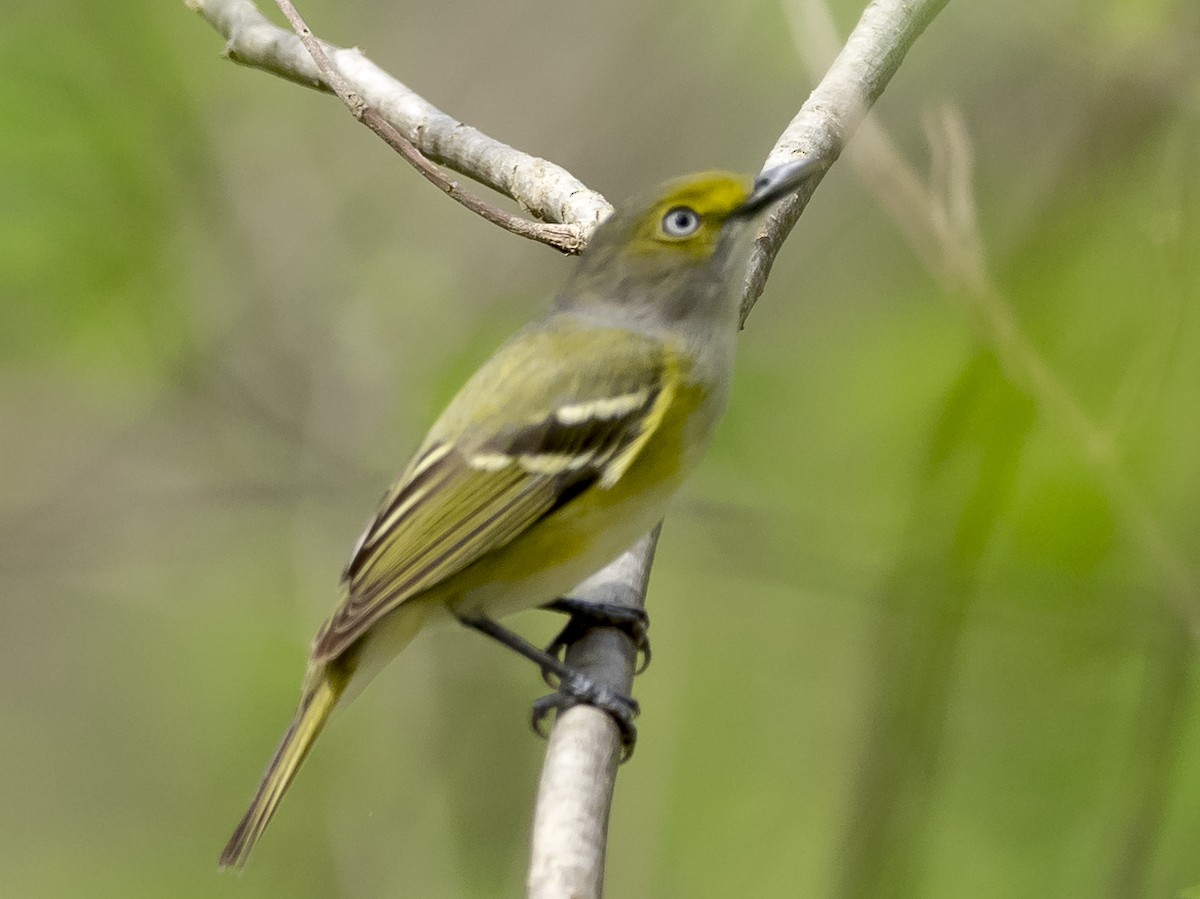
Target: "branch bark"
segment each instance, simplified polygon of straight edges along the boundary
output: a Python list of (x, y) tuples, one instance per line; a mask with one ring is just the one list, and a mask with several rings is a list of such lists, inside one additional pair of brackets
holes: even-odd
[[(804, 155), (818, 155), (833, 163), (890, 81), (908, 51), (948, 0), (872, 0), (824, 77), (778, 139), (766, 159), (767, 168)], [(772, 213), (758, 238), (747, 276), (742, 309), (743, 325), (762, 293), (773, 262), (819, 182), (820, 176), (813, 178), (793, 197), (780, 203)]]
[[(358, 116), (358, 100), (425, 156), (510, 197), (538, 218), (573, 226), (582, 243), (612, 207), (562, 168), (496, 141), (439, 110), (354, 50), (312, 40), (330, 61), (324, 72), (299, 37), (271, 24), (249, 0), (185, 0), (225, 37), (227, 58), (318, 89), (332, 90), (327, 72), (338, 72), (345, 80), (341, 95)], [(556, 720), (547, 749), (535, 812), (528, 889), (529, 899), (594, 899), (601, 895), (609, 811), (621, 749), (619, 732), (607, 714), (582, 704), (567, 711)], [(831, 68), (778, 139), (763, 167), (769, 167), (806, 155), (821, 155), (832, 163), (897, 70), (908, 50), (947, 0), (872, 0)], [(658, 534), (657, 528), (626, 553), (571, 592), (575, 597), (642, 608)], [(637, 651), (624, 633), (600, 626), (589, 631), (568, 649), (568, 662), (593, 678), (628, 693), (632, 684)], [(773, 212), (757, 238), (744, 284), (742, 325), (762, 293), (775, 258), (819, 182), (819, 175)]]
[[(526, 221), (527, 229), (516, 233), (548, 242), (567, 252), (578, 252), (596, 225), (611, 213), (611, 204), (560, 166), (517, 150), (449, 116), (366, 58), (359, 49), (338, 47), (313, 38), (352, 93), (383, 122), (427, 158), (471, 178), (512, 199), (536, 218), (566, 227), (554, 227)], [(231, 60), (316, 89), (333, 92), (333, 88), (300, 37), (271, 23), (250, 0), (185, 0), (226, 39), (225, 56)], [(354, 104), (347, 104), (362, 119)]]
[[(528, 899), (553, 899), (599, 897), (602, 892), (608, 820), (622, 748), (619, 731), (609, 715), (589, 706), (575, 706), (557, 717), (549, 739), (535, 805), (530, 866), (527, 879)], [(572, 597), (642, 608), (661, 525), (614, 562), (573, 590)], [(594, 628), (568, 648), (566, 662), (599, 682), (628, 696), (632, 690), (637, 651), (628, 637), (615, 628)]]
[(569, 254), (577, 254), (583, 248), (584, 240), (579, 228), (571, 225), (538, 223), (509, 213), (462, 189), (458, 182), (449, 177), (359, 96), (340, 73), (291, 0), (275, 0), (278, 6), (290, 23), (321, 74), (322, 81), (335, 93), (355, 118), (368, 127), (427, 180), (454, 200), (486, 220), (514, 234), (545, 243)]
[[(615, 782), (620, 737), (604, 712), (578, 705), (556, 722), (544, 764), (535, 822), (533, 857), (528, 883), (528, 899), (594, 899), (601, 895), (608, 811)], [(898, 68), (908, 50), (947, 0), (872, 0), (841, 53), (768, 154), (764, 169), (802, 156), (819, 155), (833, 162)], [(764, 288), (776, 255), (806, 206), (821, 176), (816, 176), (770, 215), (757, 239), (745, 281), (741, 318), (743, 326)], [(644, 606), (645, 590), (658, 534), (646, 543), (638, 545), (586, 583), (597, 590), (587, 597), (608, 603)], [(604, 643), (613, 639), (612, 629), (596, 628), (573, 645), (585, 659), (604, 657)], [(621, 645), (628, 683), (632, 683), (634, 655), (629, 638), (616, 634), (616, 643)], [(642, 589), (629, 593), (629, 571), (638, 571)], [(548, 802), (555, 808), (545, 821), (554, 821), (555, 832), (539, 817)], [(604, 676), (602, 666), (585, 664), (580, 669), (593, 676)], [(563, 726), (570, 726), (570, 738), (556, 739)], [(587, 743), (580, 737), (587, 727)]]

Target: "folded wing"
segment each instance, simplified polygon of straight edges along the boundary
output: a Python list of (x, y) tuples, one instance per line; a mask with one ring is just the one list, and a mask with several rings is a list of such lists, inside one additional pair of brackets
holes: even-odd
[[(485, 554), (513, 542), (537, 522), (592, 490), (613, 487), (654, 432), (676, 388), (674, 355), (640, 337), (630, 343), (627, 333), (621, 341), (600, 342), (600, 347), (624, 346), (623, 358), (573, 358), (559, 370), (541, 370), (537, 396), (553, 399), (549, 406), (509, 409), (509, 414), (484, 418), (484, 428), (440, 435), (437, 428), (387, 495), (356, 547), (343, 576), (345, 598), (318, 635), (314, 651), (317, 661), (339, 655), (390, 610), (468, 567)], [(501, 351), (488, 365), (501, 372), (512, 368)], [(455, 403), (472, 400), (460, 394)]]

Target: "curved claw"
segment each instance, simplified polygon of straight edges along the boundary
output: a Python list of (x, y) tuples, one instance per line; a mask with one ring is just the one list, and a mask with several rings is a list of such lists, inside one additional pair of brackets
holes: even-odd
[[(652, 657), (650, 641), (648, 635), (649, 617), (643, 609), (615, 604), (584, 601), (571, 598), (560, 598), (544, 608), (568, 614), (570, 618), (558, 634), (545, 648), (546, 653), (560, 659), (565, 659), (565, 649), (594, 627), (614, 627), (626, 634), (634, 644), (641, 659), (635, 670), (635, 675), (643, 673), (649, 665)], [(542, 676), (548, 686), (557, 687), (550, 671), (543, 669)]]
[(552, 711), (558, 714), (576, 705), (583, 704), (590, 705), (607, 713), (618, 727), (622, 744), (622, 763), (632, 756), (637, 740), (637, 729), (632, 720), (641, 712), (637, 701), (577, 673), (563, 682), (557, 692), (540, 698), (533, 703), (531, 713), (531, 724), (533, 731), (543, 738), (549, 738), (543, 727), (544, 718)]

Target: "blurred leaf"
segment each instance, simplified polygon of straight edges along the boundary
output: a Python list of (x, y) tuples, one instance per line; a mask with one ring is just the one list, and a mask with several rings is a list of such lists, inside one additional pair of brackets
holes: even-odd
[[(572, 263), (498, 233), (430, 190), (329, 99), (220, 59), (221, 39), (181, 3), (15, 0), (0, 30), (0, 271), (0, 603), (8, 626), (0, 631), (0, 895), (26, 897), (504, 897), (518, 891), (539, 747), (522, 724), (537, 675), (453, 631), (423, 637), (330, 726), (247, 872), (219, 877), (214, 860), (291, 712), (309, 639), (333, 600), (339, 565), (380, 491), (463, 377), (516, 327), (541, 311)], [(1164, 597), (1164, 573), (1072, 432), (1014, 387), (844, 165), (834, 167), (783, 252), (740, 345), (733, 400), (712, 452), (667, 525), (650, 593), (656, 661), (639, 681), (642, 745), (620, 775), (608, 863), (610, 895), (689, 899), (732, 896), (1120, 899), (1196, 894), (1200, 875), (1200, 706), (1194, 641)], [(878, 105), (904, 147), (921, 159), (921, 109), (950, 95), (969, 121), (978, 163), (977, 203), (996, 278), (1046, 366), (1110, 442), (1117, 468), (1193, 581), (1200, 552), (1200, 313), (1200, 7), (1192, 0), (949, 5)], [(615, 200), (689, 168), (754, 168), (808, 90), (776, 3), (498, 4), (437, 0), (368, 6), (312, 1), (304, 11), (328, 38), (356, 45), (453, 114), (571, 169)], [(838, 1), (834, 17), (848, 28), (864, 4)]]
[(837, 896), (848, 898), (884, 896), (921, 896), (922, 843), (934, 808), (944, 724), (951, 699), (957, 653), (967, 617), (979, 591), (985, 550), (1010, 501), (1023, 449), (1034, 419), (1034, 404), (1003, 377), (993, 356), (980, 350), (972, 358), (947, 400), (936, 424), (905, 541), (882, 591), (871, 660), (875, 686), (868, 707), (865, 738), (855, 776), (855, 803), (845, 839)]

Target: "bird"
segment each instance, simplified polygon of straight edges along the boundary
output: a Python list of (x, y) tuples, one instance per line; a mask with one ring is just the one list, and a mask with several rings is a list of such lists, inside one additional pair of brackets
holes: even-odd
[(591, 681), (498, 623), (505, 614), (553, 603), (660, 523), (670, 500), (700, 460), (727, 402), (744, 281), (757, 224), (777, 201), (791, 194), (825, 166), (817, 156), (804, 156), (749, 178), (717, 170), (677, 178), (621, 206), (601, 223), (545, 316), (517, 332), (490, 357), (453, 397), (379, 504), (342, 573), (337, 605), (314, 638), (296, 712), (250, 804), (220, 856), (220, 867), (243, 866), (335, 707), (348, 701), (429, 622), (448, 616), (509, 646), (557, 674), (567, 703), (588, 702), (609, 711), (628, 736), (636, 703)]

